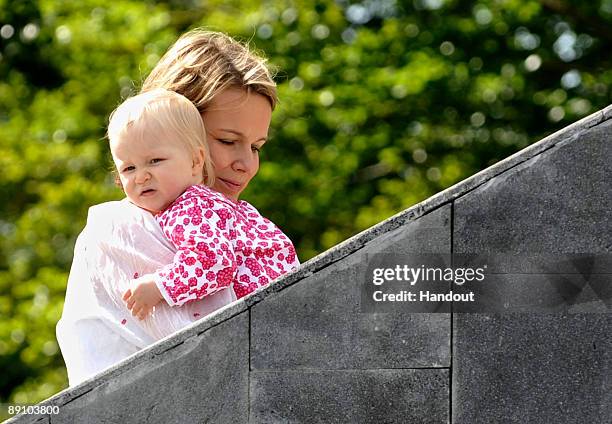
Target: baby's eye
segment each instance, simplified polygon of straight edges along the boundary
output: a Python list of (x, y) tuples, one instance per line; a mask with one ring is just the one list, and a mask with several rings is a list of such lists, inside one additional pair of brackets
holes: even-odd
[(150, 161), (153, 164), (161, 162), (165, 159), (161, 158), (155, 158)]
[(122, 172), (129, 172), (134, 170), (136, 168), (133, 166), (127, 166), (123, 168)]

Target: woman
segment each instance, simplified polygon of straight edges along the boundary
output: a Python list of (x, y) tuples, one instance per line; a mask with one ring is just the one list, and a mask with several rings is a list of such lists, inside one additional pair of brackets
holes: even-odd
[[(124, 283), (139, 276), (126, 270), (140, 269), (140, 275), (151, 273), (172, 261), (174, 250), (151, 215), (124, 200), (117, 202), (109, 202), (90, 208), (87, 225), (77, 240), (62, 317), (57, 326), (57, 336), (68, 371), (69, 382), (72, 386), (236, 299), (236, 295), (231, 288), (178, 308), (160, 305), (153, 316), (140, 322), (130, 315), (121, 297)], [(215, 177), (214, 189), (235, 201), (258, 171), (260, 150), (266, 140), (272, 112), (277, 102), (276, 87), (264, 60), (230, 37), (220, 33), (195, 30), (182, 36), (167, 52), (143, 84), (142, 91), (163, 88), (182, 94), (195, 104), (204, 121)], [(116, 263), (126, 264), (117, 268)]]

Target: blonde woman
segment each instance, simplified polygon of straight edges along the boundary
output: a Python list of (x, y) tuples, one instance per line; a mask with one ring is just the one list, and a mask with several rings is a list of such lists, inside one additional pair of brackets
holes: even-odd
[[(57, 338), (68, 370), (69, 384), (73, 386), (158, 340), (182, 328), (256, 289), (258, 285), (240, 284), (222, 289), (177, 308), (163, 302), (156, 307), (154, 314), (141, 321), (127, 312), (123, 297), (133, 280), (154, 272), (172, 262), (177, 250), (164, 234), (152, 214), (126, 200), (109, 202), (90, 208), (86, 226), (77, 239), (62, 316), (57, 326)], [(259, 152), (266, 142), (273, 109), (277, 102), (276, 87), (264, 60), (242, 44), (223, 33), (195, 30), (184, 34), (167, 52), (143, 84), (142, 92), (162, 88), (181, 94), (194, 104), (202, 118), (215, 179), (211, 188), (235, 202), (259, 169)]]

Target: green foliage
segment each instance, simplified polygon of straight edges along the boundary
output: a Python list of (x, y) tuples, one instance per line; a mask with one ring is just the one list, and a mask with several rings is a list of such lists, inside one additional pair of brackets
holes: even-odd
[(554, 131), (610, 103), (612, 76), (609, 52), (612, 39), (612, 1), (604, 0), (577, 4), (568, 0), (519, 0), (307, 1), (170, 1), (32, 0), (14, 2), (0, 1), (0, 372), (0, 402), (36, 402), (62, 389), (67, 383), (53, 328), (60, 316), (74, 241), (83, 226), (89, 205), (122, 197), (110, 178), (107, 147), (103, 138), (107, 116), (117, 103), (137, 90), (143, 78), (179, 34), (195, 25), (228, 32), (263, 51), (277, 68), (281, 103), (274, 115), (271, 140), (264, 149), (260, 172), (244, 196), (292, 237), (303, 260), (469, 176)]

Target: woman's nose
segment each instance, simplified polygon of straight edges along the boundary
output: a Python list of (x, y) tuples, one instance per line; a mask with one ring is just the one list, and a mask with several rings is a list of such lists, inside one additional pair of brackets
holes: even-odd
[(249, 147), (248, 153), (242, 151), (237, 154), (234, 159), (232, 166), (235, 171), (246, 172), (250, 172), (255, 165), (255, 159), (253, 156), (252, 152)]

